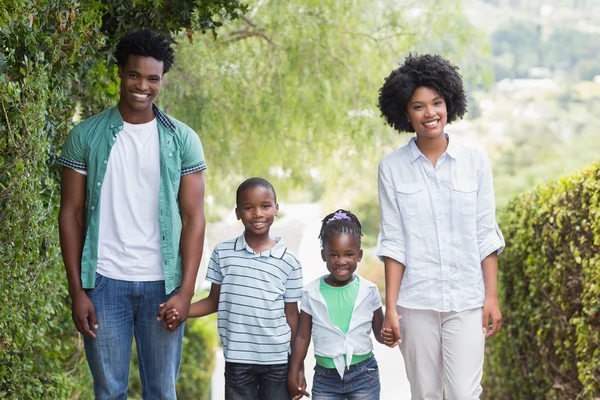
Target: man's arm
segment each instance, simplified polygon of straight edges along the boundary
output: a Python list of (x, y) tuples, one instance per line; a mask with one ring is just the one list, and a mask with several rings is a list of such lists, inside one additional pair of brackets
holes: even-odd
[(95, 338), (95, 334), (90, 328), (90, 324), (97, 330), (95, 309), (82, 287), (81, 278), (81, 260), (85, 237), (85, 209), (87, 176), (67, 167), (63, 167), (61, 173), (61, 196), (59, 216), (58, 220), (60, 241), (62, 255), (67, 274), (69, 293), (72, 300), (72, 316), (77, 330), (84, 335)]
[(196, 279), (203, 251), (205, 229), (204, 196), (205, 185), (203, 173), (201, 171), (186, 175), (181, 178), (179, 193), (179, 204), (182, 223), (182, 229), (180, 243), (180, 250), (182, 258), (182, 283), (177, 294), (170, 298), (160, 310), (158, 320), (163, 319), (165, 310), (175, 309), (179, 312), (176, 319), (172, 324), (170, 330), (174, 331), (187, 319), (190, 307), (191, 300), (194, 294)]

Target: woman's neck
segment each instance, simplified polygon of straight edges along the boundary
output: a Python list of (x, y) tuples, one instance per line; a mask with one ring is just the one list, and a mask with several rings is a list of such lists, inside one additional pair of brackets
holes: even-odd
[(444, 134), (442, 134), (434, 138), (425, 137), (417, 135), (416, 145), (419, 150), (432, 164), (435, 168), (438, 158), (446, 151), (448, 144), (448, 140)]

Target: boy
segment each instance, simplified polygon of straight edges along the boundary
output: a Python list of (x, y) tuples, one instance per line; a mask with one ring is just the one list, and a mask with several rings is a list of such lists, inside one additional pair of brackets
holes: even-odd
[[(115, 52), (120, 80), (120, 99), (117, 105), (80, 123), (69, 134), (61, 153), (61, 201), (59, 217), (60, 242), (72, 301), (72, 314), (76, 328), (84, 337), (86, 357), (93, 377), (95, 397), (99, 399), (126, 399), (133, 337), (137, 347), (143, 398), (176, 399), (175, 382), (178, 374), (182, 350), (183, 326), (194, 290), (196, 277), (201, 258), (205, 227), (203, 171), (206, 167), (201, 142), (193, 129), (163, 113), (154, 103), (160, 91), (166, 74), (174, 62), (174, 53), (169, 39), (148, 29), (142, 29), (129, 33), (119, 41)], [(181, 311), (168, 330), (156, 318), (161, 302)]]
[[(288, 357), (290, 344), (296, 333), (298, 317), (297, 303), (302, 295), (302, 276), (300, 263), (288, 249), (281, 238), (271, 237), (268, 233), (278, 211), (275, 190), (269, 182), (261, 178), (249, 178), (238, 187), (236, 195), (236, 217), (243, 222), (245, 230), (241, 236), (217, 245), (210, 260), (206, 279), (212, 282), (209, 296), (191, 305), (189, 317), (201, 317), (218, 311), (218, 328), (226, 362), (225, 369), (225, 400), (290, 400), (287, 388)], [(170, 307), (165, 319), (170, 322), (179, 312)]]

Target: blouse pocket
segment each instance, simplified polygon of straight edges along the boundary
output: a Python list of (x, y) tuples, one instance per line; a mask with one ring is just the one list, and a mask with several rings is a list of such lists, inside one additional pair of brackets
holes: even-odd
[(455, 205), (459, 213), (466, 216), (470, 216), (475, 215), (477, 198), (477, 183), (474, 177), (462, 177), (457, 179), (453, 183), (453, 189)]
[(397, 188), (397, 199), (399, 206), (402, 215), (413, 216), (418, 215), (423, 204), (424, 185), (420, 183), (409, 183), (407, 184), (402, 184), (402, 186)]

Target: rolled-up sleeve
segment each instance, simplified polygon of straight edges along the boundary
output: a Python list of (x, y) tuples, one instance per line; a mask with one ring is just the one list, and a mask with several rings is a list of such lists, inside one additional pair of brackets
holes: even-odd
[(477, 237), (480, 256), (482, 262), (486, 257), (494, 252), (501, 253), (505, 246), (504, 238), (497, 223), (495, 213), (496, 212), (492, 172), (488, 154), (483, 150), (481, 150), (480, 163), (478, 178), (477, 207)]
[(378, 237), (377, 254), (378, 258), (383, 261), (383, 257), (389, 257), (406, 266), (406, 248), (403, 222), (396, 198), (396, 191), (394, 186), (391, 172), (384, 159), (380, 164), (378, 174), (378, 192), (381, 222), (381, 232)]

